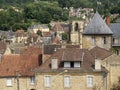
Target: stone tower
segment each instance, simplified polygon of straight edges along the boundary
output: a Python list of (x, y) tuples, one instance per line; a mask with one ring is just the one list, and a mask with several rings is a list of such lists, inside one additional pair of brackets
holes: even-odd
[(80, 45), (80, 48), (82, 48), (82, 35), (84, 23), (84, 21), (73, 21), (71, 22), (71, 26), (70, 39), (71, 43), (74, 44)]

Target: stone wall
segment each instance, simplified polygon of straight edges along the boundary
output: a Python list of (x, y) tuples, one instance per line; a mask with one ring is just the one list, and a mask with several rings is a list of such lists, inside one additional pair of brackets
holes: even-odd
[[(41, 74), (43, 73), (37, 73), (36, 80), (37, 78), (37, 83), (36, 90), (99, 90), (97, 89), (102, 90), (106, 90), (105, 87), (106, 89), (105, 82), (105, 77), (104, 80), (102, 74), (98, 73), (71, 73), (67, 74), (66, 72), (66, 74), (58, 75), (58, 73), (55, 74), (51, 73)], [(50, 76), (51, 80), (51, 86), (49, 87), (45, 87), (44, 82), (44, 77), (46, 76)], [(70, 87), (64, 87), (64, 76), (70, 76)], [(88, 75), (93, 76), (93, 87), (88, 87), (87, 84), (87, 77), (90, 76)]]
[[(7, 78), (0, 78), (0, 90), (18, 90), (18, 87), (17, 78), (12, 78), (12, 85), (11, 86), (7, 86)], [(30, 82), (30, 78), (29, 77), (25, 77), (23, 78), (19, 78), (19, 90), (28, 90), (35, 89), (35, 85), (37, 84), (31, 84)]]

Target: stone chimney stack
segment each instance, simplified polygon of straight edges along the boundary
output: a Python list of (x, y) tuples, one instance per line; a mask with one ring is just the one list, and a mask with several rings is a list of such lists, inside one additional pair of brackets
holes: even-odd
[(106, 18), (106, 20), (105, 20), (107, 25), (108, 25), (109, 28), (110, 26), (110, 17), (109, 14)]
[(58, 59), (52, 59), (51, 62), (51, 68), (54, 69), (58, 69)]
[(95, 59), (95, 70), (101, 70), (101, 60), (99, 59)]

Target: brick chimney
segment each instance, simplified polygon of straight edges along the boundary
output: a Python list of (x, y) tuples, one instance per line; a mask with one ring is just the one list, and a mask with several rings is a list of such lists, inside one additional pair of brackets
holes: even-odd
[(108, 25), (109, 28), (110, 26), (110, 17), (109, 14), (106, 18), (106, 20), (105, 20), (107, 25)]

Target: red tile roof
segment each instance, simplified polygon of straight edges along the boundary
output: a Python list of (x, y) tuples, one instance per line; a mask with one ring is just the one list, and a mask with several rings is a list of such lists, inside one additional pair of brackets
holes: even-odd
[[(63, 67), (63, 62), (68, 61), (80, 61), (81, 63), (81, 67), (79, 68), (70, 68), (68, 69), (67, 67), (68, 70), (73, 71), (75, 70), (84, 71), (96, 72), (96, 70), (94, 70), (95, 60), (94, 56), (92, 55), (90, 51), (86, 49), (82, 49), (74, 48), (75, 49), (71, 48), (59, 48), (61, 49), (57, 49), (57, 51), (52, 54), (50, 58), (43, 63), (37, 70), (36, 68), (36, 71), (43, 72), (53, 71), (51, 68), (51, 59), (57, 59), (58, 61), (58, 67), (57, 71), (66, 69)], [(104, 68), (102, 68), (101, 71), (98, 72), (105, 71), (107, 70)], [(108, 53), (109, 55), (109, 52), (106, 52), (106, 54)], [(104, 52), (100, 52), (102, 53)], [(101, 55), (103, 54), (99, 54)]]
[(90, 50), (91, 54), (95, 57), (94, 58), (102, 59), (101, 60), (105, 59), (105, 58), (110, 56), (111, 54), (112, 56), (112, 52), (107, 50), (103, 48), (101, 48), (97, 46), (93, 48)]
[(0, 77), (13, 76), (17, 76), (15, 75), (20, 74), (22, 76), (33, 76), (34, 74), (35, 73), (31, 70), (33, 70), (38, 67), (39, 67), (39, 65), (41, 61), (41, 56), (40, 58), (41, 53), (41, 49), (40, 48), (36, 48), (30, 47), (30, 49), (28, 49), (24, 54), (20, 54), (16, 55), (18, 54), (8, 55), (4, 55), (2, 56), (2, 60), (0, 64)]

